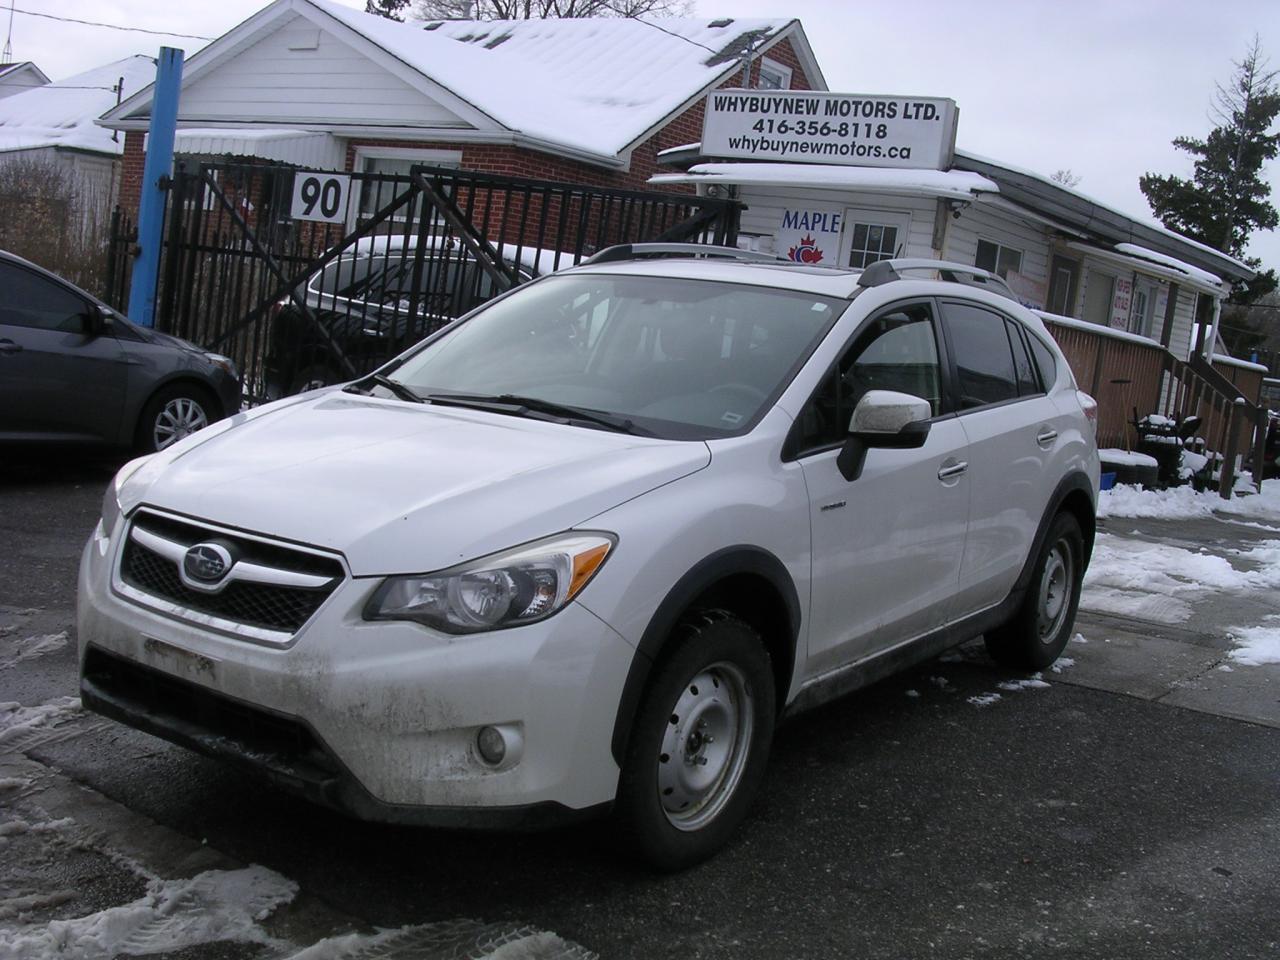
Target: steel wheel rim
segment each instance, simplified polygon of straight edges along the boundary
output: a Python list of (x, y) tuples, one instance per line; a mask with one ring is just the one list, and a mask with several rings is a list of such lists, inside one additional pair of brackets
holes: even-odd
[(753, 730), (753, 700), (744, 673), (732, 663), (719, 662), (703, 668), (686, 683), (670, 712), (657, 763), (658, 798), (668, 822), (681, 831), (699, 830), (719, 815), (736, 791), (746, 766)]
[(178, 397), (167, 402), (157, 416), (153, 429), (153, 437), (155, 449), (162, 450), (181, 439), (207, 426), (208, 421), (206, 413), (198, 402), (188, 397)]
[(1060, 540), (1053, 547), (1046, 559), (1038, 590), (1037, 619), (1038, 632), (1041, 642), (1048, 644), (1054, 641), (1066, 617), (1073, 585), (1073, 567), (1071, 561), (1071, 548), (1065, 540)]

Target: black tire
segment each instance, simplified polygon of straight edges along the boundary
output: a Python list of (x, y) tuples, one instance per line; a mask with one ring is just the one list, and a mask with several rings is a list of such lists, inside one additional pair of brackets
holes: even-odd
[(293, 395), (344, 381), (343, 377), (330, 365), (322, 363), (314, 363), (306, 366), (296, 372), (290, 380), (288, 394)]
[(986, 649), (992, 658), (1004, 666), (1022, 670), (1041, 670), (1047, 668), (1061, 655), (1070, 637), (1078, 607), (1084, 568), (1084, 541), (1078, 521), (1070, 513), (1059, 513), (1052, 522), (1034, 568), (1027, 592), (1014, 616), (1007, 623), (985, 635)]
[[(690, 615), (677, 629), (676, 646), (656, 667), (635, 720), (620, 781), (615, 816), (633, 854), (658, 870), (677, 871), (704, 860), (723, 847), (747, 813), (765, 771), (776, 717), (776, 692), (770, 658), (757, 631), (725, 610), (709, 610)], [(667, 810), (684, 802), (685, 808)]]
[(220, 419), (223, 414), (217, 401), (209, 390), (197, 384), (184, 382), (166, 386), (155, 393), (143, 408), (135, 432), (135, 448), (142, 453), (151, 453), (163, 449), (184, 436)]

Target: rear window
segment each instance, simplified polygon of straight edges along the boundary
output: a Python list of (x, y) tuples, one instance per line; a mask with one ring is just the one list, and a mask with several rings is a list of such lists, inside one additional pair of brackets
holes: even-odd
[(1054, 353), (1038, 337), (1028, 331), (1027, 338), (1046, 393), (1057, 380), (1056, 360)]

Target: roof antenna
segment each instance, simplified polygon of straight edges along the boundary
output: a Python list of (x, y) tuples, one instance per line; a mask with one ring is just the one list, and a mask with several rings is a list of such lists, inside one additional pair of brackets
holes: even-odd
[(11, 41), (14, 12), (14, 0), (10, 0), (10, 13), (6, 41), (2, 53), (0, 53), (0, 63), (9, 63), (13, 62)]

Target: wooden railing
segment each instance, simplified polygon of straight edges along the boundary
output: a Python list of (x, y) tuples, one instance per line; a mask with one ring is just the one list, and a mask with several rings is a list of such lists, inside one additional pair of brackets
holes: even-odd
[(1225, 461), (1223, 489), (1229, 494), (1234, 480), (1235, 456), (1253, 451), (1254, 483), (1261, 484), (1262, 445), (1267, 427), (1266, 409), (1259, 404), (1263, 375), (1261, 368), (1218, 357), (1212, 365), (1197, 354), (1185, 362), (1154, 341), (1076, 320), (1042, 313), (1041, 317), (1067, 357), (1079, 385), (1098, 402), (1098, 447), (1131, 449), (1137, 440), (1134, 420), (1148, 414), (1160, 414), (1177, 420), (1193, 415), (1202, 418), (1197, 435), (1204, 438), (1207, 449), (1223, 454)]

